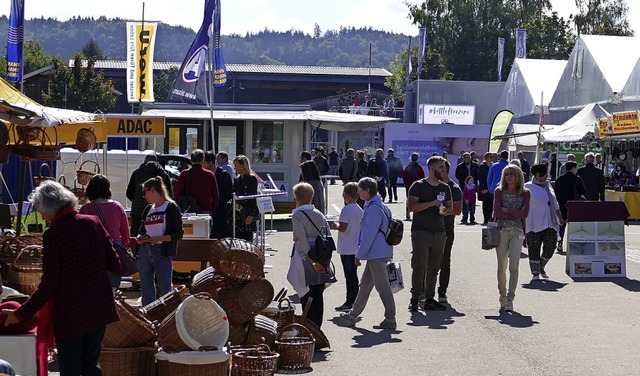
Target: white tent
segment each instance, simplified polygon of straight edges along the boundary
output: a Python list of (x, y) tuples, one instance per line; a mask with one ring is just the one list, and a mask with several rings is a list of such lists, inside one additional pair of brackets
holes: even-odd
[(586, 106), (574, 116), (560, 126), (550, 130), (543, 131), (542, 136), (545, 143), (560, 143), (564, 142), (577, 143), (589, 143), (595, 139), (599, 118), (609, 117), (611, 115), (598, 104), (592, 103)]
[(622, 103), (624, 89), (640, 57), (640, 37), (606, 36), (581, 35), (578, 39), (570, 56), (549, 107), (550, 113), (557, 112), (576, 111), (591, 103), (597, 103), (611, 110), (611, 105), (616, 105)]
[(544, 103), (542, 105), (547, 106), (556, 90), (560, 79), (567, 63), (567, 60), (515, 59), (500, 98), (496, 111), (507, 109), (514, 113), (514, 119), (518, 119), (539, 113), (536, 107), (541, 105), (540, 101), (543, 96)]
[[(512, 124), (512, 133), (504, 136), (512, 136), (509, 140), (509, 150), (535, 150), (538, 140), (538, 132), (537, 134), (538, 124)], [(548, 124), (543, 126), (546, 131), (560, 127), (557, 125), (552, 125)]]

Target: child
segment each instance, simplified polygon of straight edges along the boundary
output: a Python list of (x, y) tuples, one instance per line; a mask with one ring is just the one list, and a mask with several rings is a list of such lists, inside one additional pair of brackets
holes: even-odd
[(355, 255), (358, 248), (358, 241), (360, 230), (360, 222), (363, 214), (363, 210), (356, 202), (358, 195), (358, 185), (354, 182), (350, 182), (344, 185), (342, 194), (345, 204), (341, 212), (337, 223), (332, 224), (332, 229), (339, 231), (338, 237), (337, 252), (340, 256), (345, 275), (346, 287), (346, 300), (344, 304), (335, 308), (336, 311), (343, 312), (347, 312), (351, 309), (359, 290), (359, 282), (357, 274), (357, 267), (355, 263)]
[(470, 220), (468, 224), (474, 225), (478, 223), (475, 220), (476, 196), (477, 198), (478, 189), (476, 185), (473, 176), (468, 176), (465, 180), (465, 185), (463, 189), (463, 198), (464, 202), (463, 209), (463, 218), (461, 222), (463, 224), (467, 224), (468, 215)]

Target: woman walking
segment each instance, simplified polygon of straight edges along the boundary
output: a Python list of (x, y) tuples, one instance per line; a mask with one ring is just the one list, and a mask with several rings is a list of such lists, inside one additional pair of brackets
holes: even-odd
[(339, 325), (351, 327), (355, 326), (358, 318), (365, 308), (373, 287), (377, 290), (384, 307), (384, 320), (373, 328), (380, 329), (396, 329), (396, 309), (395, 302), (389, 281), (386, 265), (393, 256), (393, 247), (386, 242), (384, 232), (387, 228), (391, 217), (391, 212), (384, 204), (382, 199), (378, 192), (378, 185), (375, 179), (366, 177), (361, 179), (358, 183), (358, 193), (361, 199), (365, 201), (364, 212), (361, 221), (360, 243), (354, 260), (357, 266), (361, 266), (361, 260), (366, 260), (366, 265), (361, 278), (359, 291), (352, 308), (349, 312), (341, 315)]
[[(532, 280), (537, 280), (541, 277), (548, 278), (545, 270), (545, 266), (553, 255), (556, 247), (558, 226), (564, 224), (561, 212), (554, 192), (548, 180), (548, 169), (546, 164), (535, 164), (530, 171), (532, 176), (531, 180), (525, 184), (525, 188), (530, 191), (530, 209), (526, 221), (526, 238), (529, 257), (529, 262), (532, 275)], [(540, 253), (542, 247), (542, 256)]]
[[(235, 228), (235, 237), (251, 242), (253, 241), (253, 234), (256, 229), (255, 219), (258, 214), (258, 209), (256, 203), (256, 199), (249, 199), (245, 200), (236, 201), (236, 206), (233, 212), (236, 217)], [(256, 177), (252, 175), (250, 162), (246, 156), (242, 155), (238, 155), (233, 161), (234, 168), (237, 176), (234, 180), (233, 189), (234, 193), (238, 196), (243, 196), (256, 195), (258, 190), (258, 182)]]
[(320, 178), (319, 171), (315, 162), (311, 161), (304, 161), (300, 166), (303, 182), (310, 184), (313, 188), (314, 192), (313, 196), (312, 203), (317, 210), (323, 213), (325, 209), (324, 186)]
[(143, 182), (143, 196), (149, 204), (144, 210), (142, 216), (143, 220), (136, 241), (139, 246), (138, 253), (138, 264), (142, 296), (142, 306), (147, 305), (156, 300), (156, 289), (155, 280), (157, 279), (160, 295), (164, 295), (170, 291), (172, 286), (172, 257), (177, 254), (177, 241), (183, 238), (182, 219), (180, 209), (169, 197), (162, 178), (158, 176)]
[[(499, 300), (501, 308), (507, 311), (513, 311), (513, 302), (518, 281), (519, 265), (519, 260), (524, 238), (525, 228), (524, 222), (529, 212), (530, 193), (524, 186), (524, 178), (521, 168), (510, 163), (503, 169), (500, 182), (494, 193), (494, 214), (500, 230), (500, 242), (496, 249), (497, 259), (497, 272), (498, 288), (500, 296)], [(506, 276), (507, 266), (509, 270), (508, 290)]]

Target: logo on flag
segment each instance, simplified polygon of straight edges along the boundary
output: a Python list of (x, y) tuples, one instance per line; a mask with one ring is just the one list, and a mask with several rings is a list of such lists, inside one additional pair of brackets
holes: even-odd
[(19, 82), (22, 80), (23, 62), (24, 25), (24, 0), (12, 0), (11, 5), (10, 14), (7, 43), (7, 53), (6, 57), (7, 63), (6, 74), (6, 78), (8, 81)]

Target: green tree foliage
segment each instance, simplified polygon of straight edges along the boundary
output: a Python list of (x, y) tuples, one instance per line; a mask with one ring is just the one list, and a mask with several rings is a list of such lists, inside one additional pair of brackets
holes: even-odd
[(574, 0), (578, 8), (579, 12), (574, 18), (574, 20), (578, 34), (606, 35), (633, 36), (633, 30), (631, 30), (628, 19), (628, 6), (625, 0)]
[(163, 71), (158, 75), (154, 77), (153, 85), (154, 95), (156, 101), (162, 101), (167, 98), (169, 93), (178, 74), (179, 69), (175, 67), (171, 67), (168, 71)]
[(55, 107), (65, 108), (90, 112), (107, 112), (113, 109), (116, 102), (116, 98), (114, 92), (114, 87), (111, 80), (105, 80), (103, 72), (94, 70), (94, 61), (89, 59), (85, 68), (82, 63), (83, 55), (77, 54), (74, 58), (74, 63), (72, 68), (68, 67), (65, 62), (57, 58), (53, 60), (54, 70), (50, 77), (50, 89), (49, 93), (43, 93), (43, 98), (45, 105)]
[(83, 57), (87, 59), (91, 59), (95, 61), (99, 60), (103, 60), (107, 59), (106, 55), (102, 51), (98, 43), (95, 39), (91, 39), (83, 45), (80, 52), (83, 56)]

